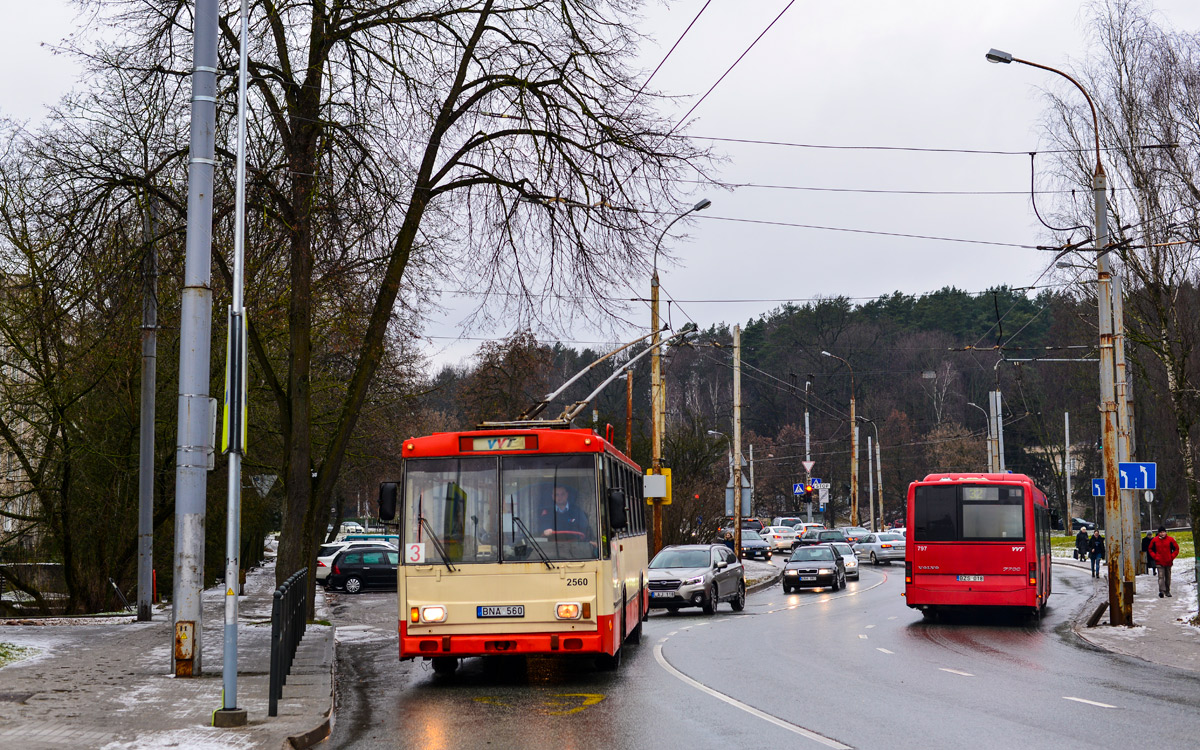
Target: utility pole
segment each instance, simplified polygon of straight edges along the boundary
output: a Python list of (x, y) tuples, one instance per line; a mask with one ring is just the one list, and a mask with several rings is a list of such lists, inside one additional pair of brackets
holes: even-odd
[(874, 479), (873, 464), (872, 441), (872, 436), (868, 434), (867, 439), (868, 475), (868, 499), (870, 510), (870, 531), (877, 532), (874, 499)]
[(1001, 391), (997, 389), (989, 392), (989, 438), (991, 442), (991, 473), (1003, 473), (1005, 469), (1002, 432), (1003, 428), (1002, 405)]
[(733, 331), (733, 358), (734, 362), (733, 377), (733, 407), (734, 415), (733, 438), (733, 483), (734, 513), (735, 555), (740, 561), (742, 548), (741, 519), (741, 454), (741, 413), (742, 409), (741, 392), (741, 370), (740, 325), (735, 325)]
[(625, 452), (627, 457), (632, 457), (632, 425), (633, 403), (632, 371), (627, 369), (625, 376), (627, 383), (627, 408), (625, 438)]
[(823, 350), (821, 354), (841, 361), (847, 366), (850, 376), (850, 411), (851, 433), (851, 526), (860, 526), (858, 503), (858, 434), (855, 401), (855, 385), (853, 369), (848, 360)]
[(142, 353), (139, 449), (138, 613), (137, 621), (150, 621), (152, 617), (153, 583), (153, 528), (156, 398), (157, 262), (154, 199), (148, 189), (145, 195), (143, 277)]
[(181, 300), (180, 351), (175, 503), (175, 546), (173, 607), (174, 631), (173, 657), (175, 677), (188, 677), (202, 674), (202, 617), (201, 594), (204, 583), (204, 535), (208, 462), (212, 447), (211, 406), (209, 392), (211, 349), (211, 260), (215, 142), (218, 0), (196, 0), (194, 14), (194, 39), (184, 283)]
[[(1118, 449), (1118, 462), (1132, 462), (1132, 436), (1131, 417), (1128, 400), (1128, 376), (1126, 364), (1125, 340), (1123, 318), (1123, 286), (1120, 277), (1113, 277), (1112, 282), (1112, 299), (1114, 339), (1114, 372), (1119, 436)], [(1139, 501), (1134, 490), (1121, 489), (1122, 522), (1121, 527), (1121, 556), (1122, 580), (1128, 588), (1128, 597), (1130, 601), (1130, 619), (1132, 616), (1132, 599), (1136, 591), (1136, 577), (1140, 554), (1139, 525)]]
[(878, 433), (876, 428), (875, 453), (875, 465), (878, 483), (878, 493), (879, 519), (881, 527), (884, 522), (884, 508), (883, 497), (884, 489), (882, 471), (880, 441), (878, 437)]

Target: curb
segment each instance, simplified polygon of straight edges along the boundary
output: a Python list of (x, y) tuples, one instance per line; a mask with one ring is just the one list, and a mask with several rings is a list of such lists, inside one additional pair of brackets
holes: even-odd
[(753, 593), (770, 587), (779, 581), (782, 576), (782, 571), (779, 571), (771, 577), (747, 587), (747, 594)]

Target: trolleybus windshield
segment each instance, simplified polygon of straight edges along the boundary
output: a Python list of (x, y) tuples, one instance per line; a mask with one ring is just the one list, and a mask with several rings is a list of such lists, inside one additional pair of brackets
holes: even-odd
[(916, 487), (913, 500), (915, 518), (914, 541), (930, 542), (943, 541), (999, 541), (1025, 538), (1025, 493), (1023, 487), (1012, 485), (970, 485), (946, 484), (942, 485), (920, 485)]
[(438, 544), (445, 550), (450, 564), (591, 560), (599, 558), (598, 534), (599, 520), (596, 483), (597, 469), (595, 455), (539, 455), (494, 457), (411, 459), (406, 463), (405, 478), (404, 542), (430, 542), (429, 559), (438, 561)]

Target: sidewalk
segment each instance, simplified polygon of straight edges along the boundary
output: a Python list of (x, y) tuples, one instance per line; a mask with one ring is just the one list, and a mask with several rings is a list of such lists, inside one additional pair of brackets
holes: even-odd
[[(34, 655), (0, 669), (0, 746), (28, 750), (57, 750), (61, 748), (101, 748), (117, 750), (170, 747), (200, 750), (309, 747), (329, 733), (333, 697), (334, 632), (331, 626), (310, 625), (299, 647), (275, 717), (267, 717), (272, 597), (275, 586), (274, 561), (248, 572), (244, 593), (239, 599), (237, 704), (249, 712), (248, 726), (232, 729), (212, 728), (211, 713), (222, 706), (223, 596), (221, 587), (203, 592), (203, 675), (190, 679), (175, 679), (171, 671), (173, 632), (170, 609), (155, 610), (152, 622), (136, 622), (134, 617), (72, 618), (0, 621), (0, 642), (38, 650)], [(325, 602), (318, 586), (316, 603), (319, 619)]]
[[(1194, 559), (1179, 557), (1173, 565), (1171, 598), (1158, 598), (1158, 578), (1150, 574), (1137, 576), (1133, 610), (1135, 626), (1130, 628), (1108, 626), (1107, 612), (1101, 617), (1100, 624), (1092, 628), (1085, 627), (1087, 619), (1108, 596), (1107, 576), (1095, 579), (1096, 590), (1077, 616), (1073, 629), (1083, 639), (1100, 648), (1160, 664), (1200, 672), (1200, 629), (1187, 623), (1197, 612), (1197, 591), (1194, 572)], [(1054, 564), (1077, 568), (1090, 575), (1089, 564), (1062, 557), (1054, 557)]]

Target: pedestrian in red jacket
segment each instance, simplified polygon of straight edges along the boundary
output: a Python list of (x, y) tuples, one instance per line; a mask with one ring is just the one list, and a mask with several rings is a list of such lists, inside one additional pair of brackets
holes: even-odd
[(1179, 552), (1179, 546), (1175, 539), (1167, 534), (1165, 527), (1160, 526), (1154, 539), (1150, 542), (1148, 550), (1149, 555), (1160, 569), (1158, 574), (1159, 586), (1159, 597), (1171, 597), (1170, 587), (1172, 564)]

